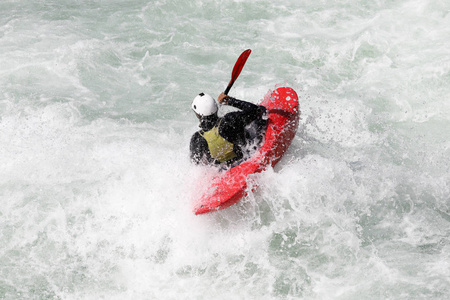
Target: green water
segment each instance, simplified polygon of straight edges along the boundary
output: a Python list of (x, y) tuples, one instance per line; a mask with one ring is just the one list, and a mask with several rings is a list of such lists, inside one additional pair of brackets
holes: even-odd
[[(3, 1), (0, 5), (0, 266), (0, 299), (445, 299), (449, 298), (450, 146), (450, 86), (450, 5), (443, 1), (220, 1), (95, 1)], [(299, 130), (283, 160), (275, 168), (251, 177), (260, 187), (236, 205), (212, 215), (193, 216), (192, 203), (212, 171), (190, 165), (188, 153), (190, 137), (198, 128), (189, 104), (200, 91), (216, 96), (227, 86), (235, 59), (248, 47), (253, 50), (230, 95), (256, 103), (278, 85), (288, 85), (299, 93), (302, 113)]]

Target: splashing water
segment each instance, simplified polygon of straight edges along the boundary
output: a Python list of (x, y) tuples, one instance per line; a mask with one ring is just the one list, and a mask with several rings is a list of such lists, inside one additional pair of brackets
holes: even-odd
[[(283, 1), (190, 1), (164, 0), (7, 1), (0, 3), (0, 255), (0, 299), (354, 299), (447, 299), (450, 295), (450, 169), (450, 85), (450, 5), (443, 1)], [(189, 138), (197, 129), (196, 119), (190, 110), (190, 101), (201, 91), (217, 96), (227, 85), (235, 58), (248, 47), (253, 53), (229, 94), (256, 103), (279, 83), (293, 87), (300, 96), (302, 114), (298, 134), (282, 161), (274, 168), (249, 178), (258, 188), (235, 206), (213, 214), (193, 216), (191, 201), (207, 181), (210, 171), (189, 164)]]

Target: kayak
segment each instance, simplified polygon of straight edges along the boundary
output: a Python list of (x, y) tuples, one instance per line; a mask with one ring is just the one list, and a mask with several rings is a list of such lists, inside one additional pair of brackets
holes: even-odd
[[(193, 212), (197, 215), (226, 208), (236, 203), (246, 196), (249, 191), (247, 180), (249, 175), (264, 171), (269, 166), (273, 167), (278, 163), (288, 148), (295, 136), (298, 126), (300, 113), (297, 93), (292, 88), (286, 87), (280, 87), (266, 95), (261, 103), (267, 110), (268, 123), (262, 146), (251, 158), (228, 170), (219, 174), (213, 178), (209, 187), (195, 203)], [(256, 188), (256, 184), (252, 184), (252, 191)]]

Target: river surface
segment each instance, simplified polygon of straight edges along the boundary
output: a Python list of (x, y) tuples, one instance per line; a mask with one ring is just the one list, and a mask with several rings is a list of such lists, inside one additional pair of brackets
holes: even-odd
[[(437, 0), (376, 1), (258, 0), (83, 0), (3, 0), (0, 9), (0, 299), (444, 299), (450, 298), (450, 2)], [(269, 90), (288, 85), (298, 92), (302, 114), (299, 129), (289, 150), (278, 165), (252, 177), (259, 187), (235, 206), (215, 213), (195, 216), (191, 210), (199, 189), (205, 185), (212, 170), (192, 165), (189, 160), (189, 141), (199, 124), (189, 105), (200, 91), (217, 97), (225, 88), (238, 55), (248, 47), (253, 51), (229, 95), (257, 104)]]

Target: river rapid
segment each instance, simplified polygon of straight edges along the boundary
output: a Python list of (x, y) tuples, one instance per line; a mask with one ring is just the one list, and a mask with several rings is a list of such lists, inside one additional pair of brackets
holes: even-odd
[[(77, 0), (4, 0), (0, 4), (0, 299), (449, 299), (450, 288), (450, 3), (437, 0), (373, 1), (351, 0), (334, 1), (204, 0)], [(200, 91), (217, 97), (228, 83), (234, 62), (242, 51), (249, 48), (253, 51), (229, 95), (258, 104), (267, 92), (279, 86), (290, 86), (298, 92), (301, 110), (300, 126), (292, 145), (278, 165), (250, 178), (259, 187), (236, 205), (218, 212), (195, 217), (191, 205), (213, 171), (192, 165), (189, 160), (189, 140), (199, 126), (189, 104)]]

